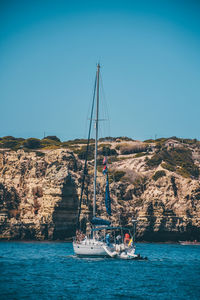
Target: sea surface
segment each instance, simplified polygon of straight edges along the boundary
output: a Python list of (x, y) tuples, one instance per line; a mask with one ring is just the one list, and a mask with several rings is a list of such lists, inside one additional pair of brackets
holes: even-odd
[(113, 259), (106, 259), (78, 258), (73, 255), (72, 243), (58, 242), (0, 242), (0, 299), (92, 299), (200, 299), (200, 246), (185, 246), (173, 244), (137, 244), (137, 253), (148, 257), (148, 261), (136, 261)]

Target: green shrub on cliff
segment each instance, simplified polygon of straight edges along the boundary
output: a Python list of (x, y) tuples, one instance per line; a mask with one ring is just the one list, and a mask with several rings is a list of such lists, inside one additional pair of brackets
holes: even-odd
[[(73, 139), (75, 140), (70, 140), (62, 142), (62, 145), (65, 146), (77, 145), (81, 144), (79, 145), (83, 144), (87, 144), (88, 140), (86, 139)], [(94, 143), (94, 139), (90, 139), (90, 144), (93, 143)]]
[(8, 148), (13, 150), (17, 150), (21, 147), (22, 147), (24, 139), (22, 138), (16, 138), (12, 136), (6, 136), (2, 138), (1, 137), (0, 144), (0, 148)]
[(178, 174), (186, 178), (190, 178), (191, 177), (189, 172), (183, 168), (182, 167), (178, 167), (176, 171)]
[(138, 143), (133, 144), (129, 143), (130, 144), (126, 143), (122, 143), (124, 144), (117, 145), (116, 148), (116, 149), (121, 151), (119, 152), (123, 155), (131, 154), (135, 153), (139, 153), (147, 151), (147, 145), (145, 144)]
[(125, 172), (123, 171), (116, 171), (113, 173), (114, 181), (116, 181), (116, 182), (120, 181), (125, 174)]
[[(83, 146), (79, 149), (74, 150), (74, 154), (75, 152), (78, 156), (78, 158), (84, 160), (86, 156), (87, 146)], [(94, 143), (93, 145), (90, 145), (88, 152), (87, 160), (88, 158), (88, 160), (92, 160), (94, 157)]]
[(164, 143), (169, 139), (167, 138), (158, 138), (154, 141), (157, 143), (163, 144)]
[(146, 187), (148, 179), (145, 175), (144, 177), (138, 177), (134, 180), (133, 184), (134, 184), (133, 194), (137, 197), (139, 197), (143, 194), (146, 189)]
[(192, 158), (192, 154), (191, 150), (184, 148), (176, 148), (178, 149), (165, 150), (167, 149), (162, 150), (157, 153), (154, 154), (151, 159), (146, 158), (146, 162), (147, 166), (152, 167), (157, 167), (161, 162), (165, 163), (164, 167), (170, 169), (174, 171), (178, 171), (180, 175), (180, 173), (179, 169), (181, 168), (182, 169), (181, 174), (182, 176), (183, 172), (183, 171), (193, 177), (198, 178), (199, 174), (199, 169), (194, 163)]
[(170, 170), (168, 171), (174, 172), (176, 170), (175, 166), (172, 165), (168, 163), (162, 163), (161, 166), (165, 169)]
[(160, 178), (164, 176), (166, 176), (166, 175), (165, 171), (161, 170), (159, 171), (157, 171), (152, 177), (154, 181), (156, 181)]
[(144, 140), (144, 143), (155, 143), (155, 140), (151, 139), (147, 139), (149, 140)]
[(98, 151), (99, 156), (100, 155), (107, 156), (117, 155), (117, 153), (115, 149), (111, 149), (110, 146), (102, 145)]
[(17, 147), (18, 142), (15, 140), (9, 140), (3, 141), (3, 139), (0, 143), (0, 148), (8, 148), (13, 149), (16, 145)]
[(146, 153), (142, 152), (141, 152), (134, 155), (136, 156), (133, 157), (138, 158), (146, 155)]
[(45, 138), (41, 140), (41, 147), (43, 148), (52, 149), (60, 147), (61, 144), (62, 143), (57, 140), (46, 138)]
[(26, 139), (24, 143), (24, 147), (30, 149), (36, 149), (41, 148), (41, 141), (39, 139), (33, 138), (30, 138)]
[(118, 139), (119, 138), (113, 137), (108, 136), (110, 137), (99, 138), (99, 142), (115, 142), (117, 138)]
[(43, 140), (45, 139), (54, 141), (60, 143), (61, 143), (60, 139), (56, 136), (46, 136)]

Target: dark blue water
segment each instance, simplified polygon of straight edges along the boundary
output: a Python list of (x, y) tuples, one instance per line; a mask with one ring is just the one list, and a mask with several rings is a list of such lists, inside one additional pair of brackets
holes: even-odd
[(200, 246), (187, 246), (163, 244), (137, 244), (137, 252), (144, 256), (148, 256), (149, 261), (133, 261), (109, 259), (80, 259), (73, 256), (72, 243), (3, 242), (0, 242), (0, 299), (200, 299)]

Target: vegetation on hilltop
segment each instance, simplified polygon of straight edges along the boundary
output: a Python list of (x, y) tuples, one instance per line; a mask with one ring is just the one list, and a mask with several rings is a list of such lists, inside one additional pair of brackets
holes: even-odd
[[(30, 138), (26, 139), (22, 138), (16, 138), (12, 136), (7, 136), (0, 138), (0, 149), (10, 149), (15, 151), (21, 149), (27, 150), (34, 149), (32, 150), (41, 149), (52, 149), (60, 147), (64, 147), (69, 148), (74, 146), (78, 146), (80, 144), (87, 144), (87, 139), (78, 139), (61, 142), (59, 138), (56, 136), (47, 136), (42, 139)], [(94, 139), (90, 139), (90, 143), (94, 143)]]
[(199, 141), (196, 139), (183, 138), (179, 138), (175, 136), (171, 136), (173, 137), (166, 138), (162, 137), (163, 138), (153, 139), (144, 140), (144, 143), (155, 143), (156, 145), (158, 144), (162, 145), (166, 142), (170, 140), (173, 140), (178, 142), (182, 144), (194, 145), (197, 144), (195, 145), (200, 145), (200, 141)]
[(50, 140), (55, 141), (60, 143), (61, 142), (59, 138), (56, 136), (48, 136), (44, 137), (43, 141), (45, 139), (46, 140)]
[[(107, 144), (101, 144), (98, 150), (98, 155), (100, 160), (103, 160), (103, 156), (116, 156), (117, 154), (117, 153), (115, 149), (111, 149), (111, 145)], [(85, 158), (87, 147), (88, 146), (84, 145), (79, 148), (80, 149), (75, 149), (74, 152), (78, 155), (79, 159), (85, 159)], [(88, 160), (92, 160), (94, 157), (94, 151), (95, 147), (94, 143), (90, 145), (88, 152)]]
[[(116, 161), (118, 160), (117, 156), (120, 154), (125, 155), (135, 153), (135, 157), (140, 157), (144, 155), (149, 155), (150, 151), (153, 151), (151, 158), (146, 157), (146, 163), (149, 168), (159, 167), (160, 163), (163, 168), (169, 171), (177, 173), (184, 177), (191, 177), (198, 178), (199, 174), (199, 168), (194, 163), (192, 156), (192, 149), (195, 147), (199, 148), (200, 142), (195, 139), (181, 139), (176, 137), (166, 138), (161, 138), (154, 140), (148, 140), (145, 142), (141, 142), (127, 143), (134, 140), (126, 137), (115, 137), (117, 138), (108, 137), (99, 139), (100, 142), (98, 152), (100, 160), (104, 156), (110, 156), (110, 161)], [(23, 149), (26, 151), (48, 149), (54, 149), (62, 147), (65, 148), (69, 148), (74, 151), (74, 153), (78, 155), (79, 159), (83, 159), (84, 161), (87, 147), (87, 139), (78, 139), (61, 142), (59, 138), (55, 136), (47, 136), (42, 139), (30, 138), (26, 139), (22, 138), (16, 138), (12, 136), (7, 136), (0, 138), (0, 149), (10, 149), (15, 151), (19, 149)], [(94, 155), (94, 139), (91, 138), (88, 156), (88, 160), (92, 160)], [(113, 140), (115, 142), (121, 142), (118, 144), (112, 144)], [(176, 143), (177, 147), (173, 146), (173, 143)]]
[(41, 141), (38, 139), (34, 138), (30, 138), (26, 140), (25, 140), (23, 144), (24, 149), (25, 148), (32, 149), (37, 149), (41, 148)]
[[(85, 145), (81, 147), (81, 148), (73, 150), (75, 151), (73, 152), (77, 154), (79, 159), (84, 160), (85, 160), (86, 156), (86, 154), (87, 146)], [(87, 159), (88, 161), (93, 159), (94, 157), (94, 144), (90, 145), (90, 146), (88, 150)]]
[(121, 144), (116, 146), (116, 149), (120, 151), (120, 154), (125, 155), (130, 154), (143, 152), (147, 151), (147, 144), (139, 143), (127, 144), (129, 143), (121, 143)]
[(126, 141), (134, 141), (133, 139), (125, 136), (121, 136), (123, 137), (110, 137), (100, 138), (99, 141), (102, 142), (109, 142), (107, 141), (111, 142), (115, 142)]
[(15, 150), (19, 149), (22, 144), (23, 146), (23, 144), (25, 140), (26, 139), (20, 138), (16, 138), (12, 136), (5, 136), (0, 139), (0, 148), (6, 148)]
[(104, 144), (100, 145), (98, 152), (99, 155), (106, 156), (110, 156), (117, 155), (117, 154), (116, 150), (111, 148), (111, 145), (107, 144)]
[(166, 169), (171, 171), (175, 171), (181, 175), (185, 177), (189, 177), (192, 176), (196, 178), (198, 178), (199, 174), (199, 169), (194, 163), (192, 157), (192, 153), (190, 149), (188, 149), (181, 147), (183, 148), (175, 148), (168, 150), (166, 149), (162, 149), (153, 155), (150, 159), (146, 157), (146, 164), (151, 168), (156, 167), (162, 163), (162, 167)]

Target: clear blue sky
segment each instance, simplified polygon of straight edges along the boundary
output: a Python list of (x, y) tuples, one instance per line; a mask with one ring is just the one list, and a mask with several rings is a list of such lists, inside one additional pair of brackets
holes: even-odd
[(109, 130), (105, 135), (120, 136), (127, 136), (137, 139), (144, 140), (149, 138), (174, 136), (195, 138), (200, 139), (200, 127), (199, 123), (200, 107), (200, 2), (192, 0), (169, 1), (161, 0), (102, 1), (32, 0), (0, 0), (0, 136), (11, 135), (18, 137), (33, 137), (42, 138), (45, 130), (46, 135), (56, 135), (63, 140), (86, 137), (87, 133), (86, 128), (89, 108), (91, 101), (96, 65), (100, 60), (105, 95), (104, 100), (107, 104), (110, 122)]

